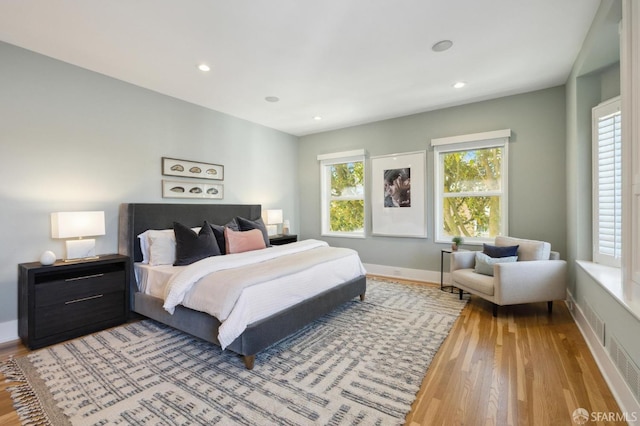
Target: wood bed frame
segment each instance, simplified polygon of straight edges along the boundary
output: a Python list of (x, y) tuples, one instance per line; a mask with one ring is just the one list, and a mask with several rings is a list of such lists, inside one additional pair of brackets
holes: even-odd
[[(261, 217), (261, 205), (189, 204), (143, 204), (124, 204), (120, 205), (119, 226), (119, 253), (129, 256), (133, 262), (142, 262), (142, 254), (137, 236), (148, 229), (172, 229), (174, 220), (190, 227), (202, 226), (204, 219), (213, 224), (224, 225), (237, 216), (253, 220)], [(243, 356), (246, 369), (253, 369), (257, 353), (293, 333), (318, 318), (357, 296), (363, 301), (366, 290), (366, 276), (360, 276), (268, 317), (248, 325), (246, 330), (226, 348)], [(138, 292), (133, 266), (130, 272), (130, 306), (132, 311), (203, 339), (219, 345), (217, 338), (220, 322), (214, 317), (205, 313), (189, 309), (179, 305), (172, 316), (162, 308), (164, 300)]]

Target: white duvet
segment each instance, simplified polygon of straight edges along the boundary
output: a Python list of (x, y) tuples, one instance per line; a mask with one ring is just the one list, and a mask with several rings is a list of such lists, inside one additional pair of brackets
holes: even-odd
[(346, 281), (366, 273), (357, 253), (350, 249), (328, 247), (326, 242), (315, 240), (305, 240), (300, 242), (237, 254), (210, 257), (181, 268), (170, 277), (164, 289), (164, 308), (171, 314), (179, 304), (192, 309), (209, 313), (221, 321), (218, 338), (223, 349), (235, 340), (250, 324)]

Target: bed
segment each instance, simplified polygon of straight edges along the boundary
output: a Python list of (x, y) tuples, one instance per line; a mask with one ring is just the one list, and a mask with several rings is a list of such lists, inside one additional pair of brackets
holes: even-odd
[[(160, 322), (226, 348), (242, 356), (247, 369), (253, 369), (256, 354), (298, 330), (316, 319), (358, 296), (363, 300), (366, 292), (366, 279), (363, 272), (335, 283), (336, 278), (332, 276), (330, 287), (300, 301), (247, 324), (243, 331), (231, 343), (221, 344), (218, 338), (223, 322), (208, 313), (188, 308), (178, 303), (171, 315), (165, 307), (165, 300), (156, 294), (140, 291), (136, 275), (140, 276), (143, 270), (143, 255), (138, 236), (148, 230), (172, 229), (174, 221), (193, 228), (201, 227), (204, 219), (213, 224), (223, 225), (238, 217), (255, 220), (261, 217), (261, 205), (219, 204), (169, 204), (135, 203), (137, 204), (121, 204), (119, 218), (119, 253), (130, 257), (134, 266), (130, 272), (130, 303), (131, 311)], [(294, 244), (288, 248), (281, 246), (263, 249), (262, 252), (270, 256), (274, 250), (294, 250)], [(294, 243), (301, 246), (314, 245), (313, 242)], [(229, 256), (220, 256), (216, 261)], [(316, 272), (315, 276), (323, 276)]]

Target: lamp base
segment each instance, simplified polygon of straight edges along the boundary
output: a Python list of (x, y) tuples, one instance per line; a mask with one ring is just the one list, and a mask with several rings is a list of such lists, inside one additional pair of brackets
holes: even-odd
[(64, 259), (66, 262), (73, 261), (88, 259), (94, 259), (98, 258), (95, 253), (95, 239), (81, 239), (77, 240), (66, 240), (66, 258)]
[(268, 236), (273, 236), (278, 235), (278, 226), (276, 225), (266, 225), (267, 232)]

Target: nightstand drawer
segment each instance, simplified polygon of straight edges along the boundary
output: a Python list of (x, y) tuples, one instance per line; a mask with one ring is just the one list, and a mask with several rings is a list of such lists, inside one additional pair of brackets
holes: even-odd
[(68, 304), (78, 300), (90, 298), (107, 293), (119, 292), (124, 294), (125, 286), (125, 271), (118, 271), (116, 272), (100, 272), (84, 274), (74, 277), (38, 284), (35, 288), (34, 301), (37, 308), (53, 305)]
[(86, 327), (90, 324), (98, 324), (108, 322), (123, 322), (125, 315), (125, 295), (124, 290), (120, 292), (101, 293), (56, 304), (41, 307), (36, 310), (34, 321), (34, 338), (38, 339)]

